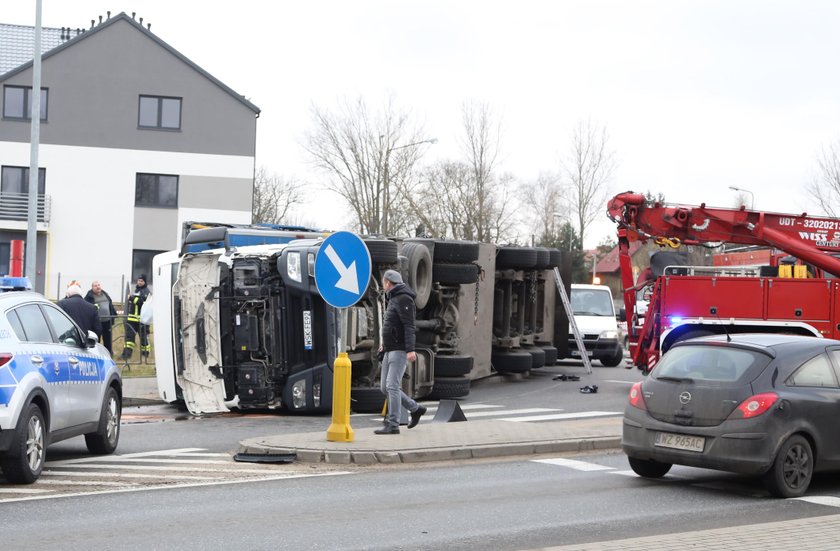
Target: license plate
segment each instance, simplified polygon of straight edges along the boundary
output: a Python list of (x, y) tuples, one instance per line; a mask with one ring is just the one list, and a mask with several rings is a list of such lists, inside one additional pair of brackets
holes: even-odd
[(657, 446), (688, 451), (699, 452), (703, 452), (705, 441), (704, 437), (693, 436), (662, 432), (657, 432), (654, 444)]
[[(571, 355), (574, 356), (581, 356), (580, 351), (575, 349), (571, 351)], [(593, 351), (587, 350), (586, 352), (587, 356), (593, 356)]]

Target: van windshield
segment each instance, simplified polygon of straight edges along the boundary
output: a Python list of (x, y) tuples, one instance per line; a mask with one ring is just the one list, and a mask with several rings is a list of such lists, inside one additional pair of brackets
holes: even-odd
[(607, 291), (584, 289), (575, 289), (573, 288), (571, 292), (571, 303), (574, 315), (603, 316), (614, 317), (614, 313), (611, 293)]

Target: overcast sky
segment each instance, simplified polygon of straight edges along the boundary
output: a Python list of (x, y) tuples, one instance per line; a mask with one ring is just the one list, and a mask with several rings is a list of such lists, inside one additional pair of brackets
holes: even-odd
[[(814, 174), (816, 151), (840, 136), (840, 74), (836, 64), (840, 47), (840, 3), (828, 1), (678, 1), (604, 1), (342, 0), (202, 2), (186, 0), (98, 1), (43, 0), (43, 26), (88, 27), (100, 14), (136, 11), (159, 37), (262, 109), (258, 123), (257, 164), (272, 172), (315, 180), (300, 144), (309, 125), (310, 104), (333, 107), (341, 97), (363, 96), (372, 107), (393, 93), (399, 105), (417, 114), (438, 144), (430, 147), (425, 161), (458, 156), (459, 109), (465, 98), (487, 102), (503, 115), (503, 168), (525, 182), (545, 171), (556, 171), (575, 121), (588, 119), (606, 126), (618, 163), (611, 189), (661, 192), (672, 202), (732, 206), (736, 195), (728, 185), (754, 191), (756, 209), (784, 212), (818, 211), (804, 187)], [(1, 1), (0, 22), (34, 25), (35, 0)], [(335, 229), (338, 210), (320, 206), (309, 208), (305, 220)], [(606, 218), (589, 232), (588, 247), (615, 231)]]

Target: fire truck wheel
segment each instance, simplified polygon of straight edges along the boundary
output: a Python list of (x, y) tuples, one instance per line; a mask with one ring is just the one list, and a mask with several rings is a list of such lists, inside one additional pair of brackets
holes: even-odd
[(532, 368), (540, 368), (546, 366), (546, 353), (542, 348), (538, 347), (523, 347), (523, 350), (531, 354), (532, 358)]
[(429, 399), (436, 400), (466, 397), (469, 393), (470, 389), (470, 379), (463, 377), (435, 377), (432, 393), (429, 395)]
[(604, 358), (600, 360), (603, 366), (608, 367), (615, 367), (620, 366), (624, 359), (624, 353), (623, 348), (619, 347), (613, 357), (608, 358)]
[(420, 243), (404, 243), (402, 247), (402, 254), (408, 259), (407, 282), (409, 287), (416, 292), (415, 305), (418, 310), (425, 308), (431, 293), (432, 287), (432, 262), (431, 255), (427, 247)]
[(358, 413), (379, 413), (382, 411), (386, 398), (379, 388), (365, 387), (351, 388), (351, 411)]
[(458, 377), (466, 375), (471, 371), (473, 364), (473, 357), (464, 355), (446, 355), (440, 354), (435, 356), (434, 367), (434, 374), (436, 378), (441, 377)]
[(534, 248), (514, 247), (500, 247), (497, 249), (496, 262), (496, 269), (529, 269), (534, 267), (537, 262), (537, 252)]
[(513, 351), (496, 351), (492, 352), (491, 357), (492, 366), (500, 373), (522, 373), (530, 370), (532, 366), (532, 355), (527, 352), (519, 350)]
[(365, 238), (363, 240), (370, 254), (372, 264), (396, 264), (398, 261), (397, 248), (397, 244), (393, 241), (387, 239)]
[(544, 270), (550, 268), (550, 254), (548, 249), (543, 247), (536, 247), (535, 249), (537, 252), (537, 261), (534, 267), (538, 270)]
[(474, 264), (455, 264), (435, 263), (433, 267), (432, 279), (437, 282), (447, 285), (474, 284), (479, 278), (478, 267)]
[(479, 253), (479, 247), (478, 243), (467, 241), (451, 241), (441, 240), (435, 242), (434, 251), (434, 259), (435, 263), (461, 264), (468, 264), (477, 260)]
[(557, 348), (553, 346), (549, 343), (544, 343), (538, 342), (535, 344), (545, 352), (545, 366), (552, 366), (556, 364), (558, 356), (558, 352)]

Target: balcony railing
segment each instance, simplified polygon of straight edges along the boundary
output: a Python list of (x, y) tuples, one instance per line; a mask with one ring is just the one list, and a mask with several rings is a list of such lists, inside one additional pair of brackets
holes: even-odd
[[(28, 194), (24, 193), (0, 192), (0, 220), (28, 221)], [(50, 219), (50, 211), (51, 203), (50, 196), (45, 194), (39, 194), (37, 201), (37, 218), (38, 222), (49, 223)]]

